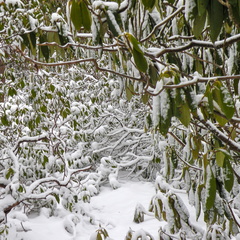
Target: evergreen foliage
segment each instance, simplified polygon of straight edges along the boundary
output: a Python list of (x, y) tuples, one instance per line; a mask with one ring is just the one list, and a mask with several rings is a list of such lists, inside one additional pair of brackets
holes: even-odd
[[(134, 222), (144, 221), (144, 214), (153, 214), (156, 218), (167, 222), (166, 228), (159, 230), (160, 239), (184, 238), (211, 239), (230, 239), (239, 233), (240, 206), (238, 202), (240, 191), (240, 171), (238, 162), (240, 158), (239, 126), (240, 32), (240, 3), (236, 0), (128, 0), (102, 1), (86, 0), (52, 1), (28, 0), (0, 0), (0, 160), (0, 209), (1, 235), (7, 238), (8, 227), (7, 216), (14, 207), (29, 213), (44, 207), (50, 208), (53, 216), (59, 203), (77, 216), (81, 215), (92, 221), (91, 215), (85, 211), (81, 203), (90, 201), (91, 196), (98, 193), (100, 185), (108, 181), (114, 190), (119, 187), (118, 176), (120, 171), (125, 170), (132, 174), (156, 181), (156, 194), (150, 203), (149, 212), (137, 205)], [(178, 192), (187, 192), (189, 201), (196, 208), (196, 219), (203, 212), (206, 229), (202, 232), (190, 222), (188, 211)], [(153, 239), (150, 233), (144, 231), (134, 232), (130, 229), (125, 239)], [(107, 231), (102, 227), (90, 239), (109, 239)]]

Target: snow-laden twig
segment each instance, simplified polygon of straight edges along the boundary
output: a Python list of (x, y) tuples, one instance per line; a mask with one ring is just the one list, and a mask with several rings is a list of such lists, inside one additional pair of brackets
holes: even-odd
[(43, 133), (43, 134), (36, 136), (32, 136), (34, 137), (27, 136), (23, 137), (18, 140), (13, 148), (13, 152), (16, 152), (19, 147), (21, 143), (28, 142), (37, 142), (41, 140), (46, 140), (48, 137), (48, 133)]

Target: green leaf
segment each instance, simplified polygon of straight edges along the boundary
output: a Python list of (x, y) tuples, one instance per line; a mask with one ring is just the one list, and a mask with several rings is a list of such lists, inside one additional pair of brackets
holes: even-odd
[(229, 159), (227, 158), (225, 158), (223, 166), (224, 182), (225, 187), (228, 192), (230, 192), (232, 189), (234, 182), (234, 176), (232, 167)]
[(109, 29), (115, 37), (118, 37), (119, 35), (118, 30), (117, 32), (116, 26), (117, 22), (115, 20), (115, 23), (113, 22), (111, 17), (108, 15), (110, 14), (115, 18), (114, 14), (113, 13), (109, 13), (107, 10), (106, 13), (107, 21)]
[(216, 195), (216, 180), (213, 173), (211, 168), (209, 164), (206, 169), (207, 174), (206, 179), (206, 184), (205, 199), (206, 209), (209, 210), (213, 207)]
[(213, 88), (212, 92), (213, 96), (213, 100), (216, 101), (222, 112), (229, 121), (233, 116), (235, 111), (235, 109), (233, 99), (227, 88), (227, 87), (224, 86), (222, 82), (218, 81), (217, 81), (213, 84)]
[(35, 120), (36, 124), (38, 125), (41, 121), (41, 117), (42, 116), (38, 115)]
[(210, 0), (210, 3), (208, 8), (208, 12), (210, 28), (210, 37), (213, 43), (214, 42), (215, 42), (220, 33), (221, 29), (223, 25), (224, 13), (223, 5), (218, 2), (220, 1), (214, 0)]
[(206, 15), (206, 10), (208, 6), (209, 2), (209, 0), (197, 0), (198, 14), (200, 16), (204, 15), (205, 13)]
[(50, 91), (53, 92), (55, 91), (55, 86), (52, 84), (50, 84)]
[(214, 116), (216, 120), (219, 124), (221, 127), (225, 126), (225, 124), (229, 121), (227, 119), (217, 114), (214, 114)]
[(174, 115), (178, 118), (183, 125), (187, 127), (190, 123), (191, 119), (190, 109), (185, 99), (184, 91), (181, 89), (176, 89), (176, 96), (174, 100), (173, 99), (175, 107), (174, 111)]
[(47, 156), (45, 155), (44, 154), (43, 161), (43, 167), (45, 168), (47, 162), (48, 164), (49, 160)]
[(155, 4), (155, 1), (157, 0), (142, 0), (142, 3), (147, 10), (152, 10)]
[(59, 202), (60, 204), (60, 199), (58, 194), (53, 194), (53, 195), (55, 198), (58, 204)]
[(172, 103), (170, 91), (166, 91), (167, 94), (165, 95), (164, 96), (166, 103), (166, 105), (160, 109), (160, 113), (159, 118), (160, 116), (159, 123), (159, 129), (162, 135), (166, 135), (168, 132), (169, 128), (171, 125), (171, 119), (173, 115), (172, 114), (172, 108), (171, 101)]
[(34, 98), (35, 98), (37, 93), (36, 92), (33, 88), (31, 91), (31, 97)]
[(221, 148), (215, 150), (217, 151), (216, 154), (216, 162), (219, 167), (223, 167), (225, 157), (225, 153), (223, 152)]
[(91, 30), (91, 26), (92, 22), (91, 15), (87, 6), (85, 2), (86, 1), (81, 0), (83, 1), (80, 1), (80, 8), (81, 12), (80, 12), (82, 20), (82, 24), (85, 30), (89, 31)]
[(6, 114), (2, 116), (1, 117), (1, 121), (4, 126), (9, 126), (9, 122), (7, 117)]
[(14, 175), (14, 170), (11, 168), (9, 168), (8, 172), (6, 174), (6, 179), (8, 179), (12, 176)]
[(96, 240), (103, 240), (102, 236), (101, 235), (99, 231), (97, 234), (97, 236)]
[(27, 34), (29, 41), (30, 48), (32, 55), (34, 55), (35, 57), (36, 53), (36, 33), (34, 32), (29, 32), (31, 33)]
[(199, 138), (196, 136), (192, 136), (191, 139), (191, 147), (193, 158), (194, 159), (198, 159), (201, 146), (201, 142), (200, 138)]
[(23, 40), (23, 44), (27, 47), (29, 48), (30, 46), (29, 39), (27, 35), (28, 34), (23, 34), (19, 35), (21, 36)]
[(48, 110), (46, 105), (42, 105), (40, 108), (41, 111), (45, 113), (47, 113)]
[(188, 127), (190, 123), (191, 119), (190, 109), (189, 108), (187, 103), (185, 101), (184, 104), (181, 105), (178, 109), (178, 110), (180, 113), (180, 114), (178, 118), (185, 127)]
[(211, 114), (213, 114), (213, 101), (212, 88), (210, 84), (208, 84), (206, 88), (205, 94), (205, 98), (206, 96), (208, 100), (208, 112)]
[(24, 190), (23, 186), (21, 184), (18, 189), (18, 191), (22, 193)]
[(196, 220), (198, 220), (200, 216), (201, 212), (201, 201), (200, 203), (201, 199), (202, 190), (204, 187), (203, 183), (202, 185), (201, 183), (199, 186), (198, 184), (195, 195), (195, 200), (196, 216)]
[(128, 101), (130, 101), (133, 95), (134, 89), (132, 83), (130, 83), (126, 86), (125, 90), (126, 88), (126, 96)]
[(80, 30), (81, 26), (83, 25), (83, 21), (81, 13), (81, 9), (80, 5), (76, 0), (72, 0), (71, 10), (70, 15), (71, 20), (74, 26), (77, 31)]
[(129, 33), (125, 33), (125, 36), (130, 43), (132, 44), (132, 49), (130, 46), (130, 50), (133, 56), (135, 64), (139, 71), (146, 72), (148, 68), (148, 64), (143, 52), (141, 48), (140, 49), (140, 44), (137, 40), (133, 35)]
[(149, 64), (148, 75), (149, 73), (150, 79), (150, 83), (155, 87), (157, 82), (159, 79), (159, 74), (157, 69), (153, 64)]
[[(40, 46), (40, 49), (43, 56), (47, 62), (48, 62), (50, 54), (50, 52), (48, 46)], [(48, 42), (47, 41), (47, 37), (45, 33), (43, 36), (43, 34), (39, 36), (40, 43)]]
[(145, 104), (147, 104), (149, 99), (149, 95), (146, 93), (142, 95), (142, 102)]
[(17, 95), (17, 92), (15, 88), (10, 87), (8, 91), (8, 95), (11, 96)]
[(148, 68), (148, 64), (146, 59), (143, 54), (144, 53), (141, 53), (134, 48), (133, 49), (132, 53), (133, 55), (134, 61), (138, 70), (142, 72), (146, 72)]
[(206, 12), (202, 15), (196, 15), (195, 20), (194, 18), (193, 29), (193, 33), (196, 38), (199, 38), (197, 37), (201, 36), (203, 30), (205, 25), (206, 19)]
[(127, 38), (131, 43), (134, 49), (140, 53), (144, 54), (143, 53), (143, 52), (141, 48), (139, 47), (140, 43), (139, 42), (133, 35), (129, 33), (125, 33), (125, 35)]
[(70, 108), (64, 108), (66, 109), (62, 109), (60, 112), (61, 116), (64, 118), (65, 118), (72, 112), (68, 109)]

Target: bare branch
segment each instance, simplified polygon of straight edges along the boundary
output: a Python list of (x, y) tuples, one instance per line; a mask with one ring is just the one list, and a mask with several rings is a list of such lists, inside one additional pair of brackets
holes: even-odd
[(28, 137), (23, 137), (18, 140), (13, 149), (13, 152), (15, 152), (19, 147), (21, 143), (28, 142), (37, 142), (41, 140), (46, 140), (48, 135), (48, 134), (45, 133), (38, 136), (30, 137), (26, 136)]
[(214, 49), (218, 49), (229, 46), (230, 45), (236, 42), (240, 41), (240, 34), (238, 34), (236, 35), (223, 40), (217, 41), (214, 43), (207, 41), (193, 40), (187, 44), (185, 45), (173, 48), (168, 48), (162, 49), (156, 53), (149, 53), (147, 54), (151, 55), (156, 58), (163, 56), (164, 54), (173, 52), (174, 53), (178, 52), (182, 52), (186, 50), (190, 49), (194, 47), (210, 48)]
[(233, 140), (228, 137), (230, 136), (227, 136), (214, 125), (211, 121), (207, 120), (204, 119), (200, 111), (198, 110), (198, 115), (193, 117), (195, 118), (201, 122), (211, 133), (221, 141), (225, 143), (230, 149), (236, 152), (240, 152), (240, 144), (239, 144)]
[(37, 61), (29, 57), (22, 53), (20, 49), (18, 49), (18, 50), (25, 59), (37, 65), (41, 66), (54, 67), (67, 65), (71, 65), (88, 62), (92, 62), (97, 70), (99, 70), (103, 72), (107, 72), (121, 77), (130, 79), (134, 81), (144, 82), (147, 81), (142, 78), (138, 78), (122, 73), (114, 71), (110, 69), (99, 67), (99, 66), (96, 59), (94, 58), (79, 59), (79, 60), (68, 61), (62, 62), (48, 63)]
[(159, 24), (155, 25), (151, 33), (145, 38), (140, 40), (141, 43), (146, 41), (154, 34), (157, 29), (163, 25), (168, 22), (173, 18), (185, 8), (185, 6), (182, 6), (173, 13), (166, 18), (161, 22)]

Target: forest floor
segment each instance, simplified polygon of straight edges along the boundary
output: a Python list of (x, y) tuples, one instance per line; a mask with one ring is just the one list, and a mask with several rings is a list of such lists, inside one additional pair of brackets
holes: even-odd
[[(152, 216), (144, 216), (144, 221), (141, 223), (134, 223), (133, 221), (135, 209), (137, 204), (141, 204), (147, 211), (151, 200), (155, 193), (154, 183), (135, 180), (120, 180), (121, 185), (120, 188), (114, 190), (107, 184), (101, 187), (100, 193), (97, 195), (92, 197), (90, 203), (84, 203), (83, 209), (94, 218), (93, 225), (89, 221), (89, 217), (86, 216), (77, 218), (76, 216), (62, 209), (60, 209), (57, 217), (50, 216), (48, 209), (42, 209), (40, 214), (34, 215), (27, 218), (20, 213), (14, 212), (9, 215), (12, 226), (10, 228), (8, 240), (88, 240), (92, 239), (91, 237), (99, 228), (99, 226), (107, 230), (109, 237), (113, 240), (124, 240), (127, 233), (130, 227), (134, 232), (143, 229), (151, 234), (155, 239), (159, 239), (158, 230), (167, 223), (163, 221), (161, 222)], [(195, 215), (195, 209), (188, 205), (192, 221), (194, 221)], [(197, 224), (201, 225), (201, 222)]]

